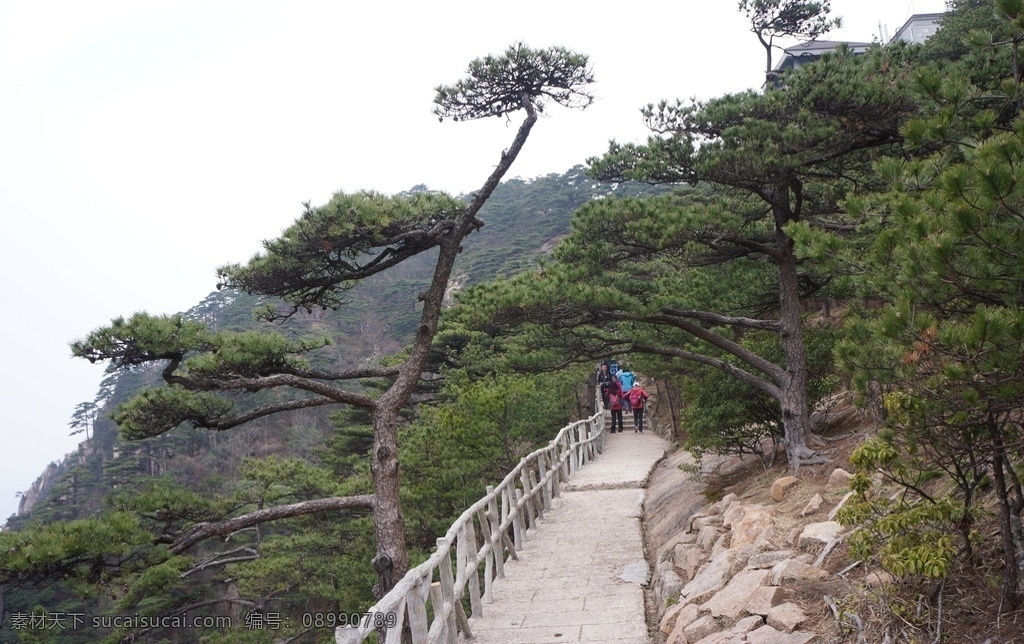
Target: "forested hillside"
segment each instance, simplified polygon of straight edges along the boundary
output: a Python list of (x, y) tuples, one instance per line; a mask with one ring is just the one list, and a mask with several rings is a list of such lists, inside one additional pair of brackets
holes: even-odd
[[(365, 473), (357, 464), (369, 445), (369, 428), (358, 414), (335, 415), (314, 409), (266, 419), (229, 432), (216, 432), (184, 426), (168, 434), (132, 441), (120, 436), (110, 414), (145, 388), (160, 383), (159, 366), (107, 372), (94, 400), (81, 404), (72, 425), (86, 437), (77, 452), (68, 455), (36, 483), (18, 515), (8, 520), (8, 530), (23, 531), (119, 513), (127, 523), (124, 530), (173, 530), (188, 523), (283, 502), (313, 498), (324, 492), (366, 488)], [(365, 567), (373, 551), (358, 535), (368, 522), (362, 511), (340, 525), (334, 520), (280, 522), (259, 535), (233, 537), (232, 566), (211, 552), (188, 577), (195, 582), (171, 585), (163, 598), (134, 596), (135, 609), (169, 614), (214, 592), (223, 594), (238, 581), (217, 589), (226, 568), (269, 598), (299, 579), (305, 579), (301, 605), (317, 605), (317, 585), (328, 577), (349, 581), (326, 594), (355, 593), (343, 606), (365, 603), (372, 582), (347, 570)], [(371, 277), (347, 293), (347, 305), (337, 310), (315, 309), (272, 324), (258, 320), (253, 312), (263, 306), (285, 307), (283, 302), (259, 298), (234, 289), (218, 289), (182, 315), (218, 331), (243, 332), (270, 326), (291, 338), (326, 337), (331, 343), (313, 358), (324, 366), (369, 365), (405, 346), (416, 327), (417, 314), (410, 304), (429, 282), (430, 256), (415, 257), (394, 271)], [(579, 166), (562, 174), (502, 182), (480, 216), (487, 222), (458, 261), (449, 296), (462, 287), (513, 274), (536, 264), (569, 232), (572, 212), (584, 202), (628, 190), (638, 194), (648, 189), (638, 185), (613, 186), (590, 180)], [(571, 404), (578, 381), (561, 378), (545, 386), (551, 395), (535, 397), (533, 380), (481, 382), (475, 392), (467, 391), (461, 423), (482, 406), (528, 400), (551, 413), (549, 419), (519, 412), (500, 428), (504, 441), (519, 434), (521, 443), (474, 463), (474, 472), (422, 445), (406, 461), (406, 472), (422, 470), (437, 482), (409, 516), (425, 548), (475, 494), (518, 460), (518, 455), (578, 412)], [(62, 570), (23, 576), (3, 594), (5, 622), (0, 641), (17, 641), (8, 616), (45, 606), (50, 613), (126, 614), (105, 591), (83, 593), (79, 586), (58, 581), (83, 563), (66, 561)], [(129, 548), (104, 562), (113, 580), (132, 568), (131, 560), (146, 556), (143, 541), (135, 538)], [(317, 550), (325, 558), (337, 555), (349, 562), (316, 562), (316, 572), (298, 563)], [(258, 548), (262, 559), (250, 565), (254, 575), (276, 579), (256, 582), (238, 567)], [(291, 631), (330, 631), (324, 624), (304, 630), (295, 618)], [(91, 642), (97, 631), (84, 628), (77, 637)], [(500, 431), (472, 422), (473, 432)], [(424, 389), (429, 399), (440, 396), (436, 386)], [(417, 186), (404, 195), (428, 192), (426, 186)], [(410, 426), (410, 445), (421, 442)], [(214, 605), (208, 616), (227, 614)], [(96, 569), (102, 587), (108, 573)], [(471, 396), (483, 397), (474, 407)]]
[[(943, 642), (954, 624), (957, 641), (1015, 641), (1024, 602), (1024, 284), (1024, 3), (1008, 0), (956, 0), (933, 38), (923, 45), (889, 44), (859, 54), (842, 47), (809, 65), (768, 78), (764, 89), (697, 101), (665, 100), (642, 110), (652, 135), (646, 142), (613, 142), (606, 153), (561, 176), (498, 184), (534, 125), (541, 99), (583, 109), (592, 101), (586, 57), (557, 48), (537, 51), (520, 46), (471, 64), (471, 79), (438, 88), (437, 115), (458, 120), (526, 112), (515, 138), (482, 190), (458, 199), (419, 188), (403, 195), (343, 194), (313, 207), (250, 263), (221, 268), (221, 290), (185, 315), (120, 318), (73, 345), (77, 356), (114, 365), (91, 414), (81, 411), (92, 437), (14, 532), (0, 534), (0, 582), (5, 614), (163, 615), (230, 619), (205, 634), (218, 642), (330, 638), (330, 624), (302, 618), (363, 610), (430, 547), (447, 522), (522, 455), (586, 406), (576, 391), (595, 359), (626, 355), (632, 369), (670, 383), (683, 394), (682, 432), (691, 451), (751, 455), (764, 468), (794, 473), (842, 465), (857, 471), (838, 519), (849, 568), (878, 583), (853, 583), (821, 623), (831, 641)], [(739, 2), (761, 41), (828, 26), (828, 2)], [(836, 463), (825, 420), (837, 404), (859, 420), (851, 462)], [(132, 623), (103, 635), (174, 637), (175, 630)], [(71, 630), (61, 640), (94, 635)]]
[[(528, 180), (517, 178), (502, 183), (482, 213), (488, 223), (476, 233), (475, 243), (460, 256), (451, 294), (461, 288), (523, 271), (549, 255), (552, 249), (569, 231), (572, 212), (588, 200), (626, 193), (637, 194), (653, 190), (638, 184), (614, 186), (587, 179), (581, 165), (562, 173)], [(207, 432), (196, 432), (182, 449), (156, 445), (168, 437), (135, 443), (119, 441), (109, 412), (143, 388), (156, 382), (157, 375), (140, 373), (106, 375), (92, 401), (83, 402), (72, 424), (86, 439), (79, 452), (61, 460), (64, 466), (46, 475), (47, 482), (33, 497), (24, 499), (18, 515), (8, 519), (8, 528), (15, 528), (31, 516), (69, 519), (86, 516), (99, 508), (104, 496), (102, 476), (114, 481), (113, 473), (85, 475), (80, 466), (93, 471), (97, 464), (109, 469), (125, 467), (108, 463), (117, 451), (118, 459), (129, 457), (125, 452), (140, 449), (153, 452), (155, 461), (126, 467), (155, 475), (168, 466), (156, 453), (177, 454), (203, 451), (197, 442)], [(332, 340), (328, 359), (345, 365), (372, 362), (377, 356), (405, 345), (416, 323), (415, 310), (410, 310), (408, 294), (421, 292), (427, 283), (429, 257), (415, 258), (394, 272), (367, 279), (350, 293), (346, 307), (337, 311), (319, 310), (287, 320), (277, 326), (291, 336), (324, 335)], [(235, 289), (216, 290), (183, 315), (221, 330), (242, 331), (262, 326), (252, 312), (265, 303)], [(404, 195), (428, 191), (427, 186), (416, 186)], [(98, 494), (86, 493), (87, 488), (100, 490)]]

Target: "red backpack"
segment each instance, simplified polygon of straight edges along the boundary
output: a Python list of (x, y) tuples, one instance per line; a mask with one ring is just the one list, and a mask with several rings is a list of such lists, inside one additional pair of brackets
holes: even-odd
[(631, 407), (640, 409), (644, 407), (644, 402), (649, 398), (649, 394), (637, 385), (632, 388), (628, 394), (628, 396)]
[(618, 394), (613, 392), (609, 394), (609, 408), (613, 410), (620, 410), (622, 407), (622, 403), (621, 398)]

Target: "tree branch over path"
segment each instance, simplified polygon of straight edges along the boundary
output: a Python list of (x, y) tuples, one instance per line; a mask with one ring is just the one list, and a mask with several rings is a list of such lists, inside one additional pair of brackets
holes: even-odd
[[(658, 354), (690, 359), (705, 352), (693, 340), (707, 344), (704, 358), (693, 361), (723, 369), (772, 396), (778, 404), (784, 442), (791, 467), (821, 461), (808, 446), (812, 428), (809, 416), (807, 349), (804, 344), (805, 299), (831, 280), (797, 252), (793, 230), (815, 229), (820, 214), (838, 215), (848, 191), (872, 182), (872, 163), (901, 142), (901, 127), (917, 104), (907, 85), (911, 61), (897, 48), (855, 57), (845, 49), (786, 76), (786, 88), (728, 95), (704, 102), (662, 101), (641, 110), (646, 124), (655, 134), (642, 144), (612, 142), (606, 155), (588, 160), (590, 176), (608, 182), (636, 181), (679, 186), (675, 192), (644, 198), (605, 199), (578, 209), (571, 234), (555, 249), (554, 260), (529, 279), (511, 279), (507, 290), (495, 288), (478, 300), (467, 295), (461, 300), (494, 313), (494, 321), (506, 329), (518, 321), (534, 341), (544, 339), (528, 325), (541, 325), (565, 335), (571, 326), (598, 327), (612, 337), (635, 338), (635, 344), (668, 349)], [(773, 20), (789, 21), (793, 29), (828, 27), (827, 2), (749, 1), (740, 6), (751, 11), (758, 29), (774, 29)], [(745, 335), (763, 331), (773, 336), (766, 348), (779, 356), (770, 360), (746, 348)], [(737, 370), (732, 360), (722, 360), (722, 351), (751, 370)], [(550, 342), (543, 349), (555, 355), (561, 348)], [(763, 321), (761, 311), (771, 311), (773, 319)], [(831, 231), (846, 222), (828, 221)], [(583, 349), (601, 350), (596, 340)]]
[(630, 348), (634, 351), (675, 358), (708, 366), (718, 369), (766, 393), (774, 398), (778, 398), (781, 394), (780, 388), (772, 383), (748, 372), (727, 361), (705, 355), (676, 348), (659, 346), (641, 343), (636, 343)]
[[(729, 318), (705, 312), (691, 311), (688, 316), (669, 312), (651, 315), (635, 315), (623, 312), (605, 313), (599, 317), (611, 320), (632, 320), (677, 328), (733, 356), (769, 377), (777, 383), (781, 383), (785, 376), (784, 369), (772, 362), (763, 358), (736, 342), (712, 330), (691, 322), (687, 318), (701, 319), (706, 317), (708, 321), (715, 318), (720, 323)], [(780, 329), (779, 323), (758, 326), (738, 325), (777, 331)], [(729, 364), (716, 359), (714, 365)], [(713, 363), (687, 358), (691, 360), (711, 365)], [(739, 318), (751, 322), (769, 322)], [(682, 352), (688, 355), (698, 355), (690, 352)], [(671, 355), (662, 350), (661, 355)]]

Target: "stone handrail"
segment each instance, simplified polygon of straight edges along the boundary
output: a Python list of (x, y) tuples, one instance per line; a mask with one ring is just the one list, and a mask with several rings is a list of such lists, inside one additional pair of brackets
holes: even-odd
[[(376, 631), (382, 635), (384, 644), (396, 644), (402, 641), (402, 633), (407, 625), (414, 644), (456, 641), (458, 632), (472, 638), (468, 617), (482, 615), (483, 604), (492, 601), (492, 586), (494, 578), (503, 578), (506, 555), (516, 560), (529, 531), (551, 506), (552, 500), (560, 495), (561, 486), (577, 470), (604, 450), (606, 437), (602, 411), (564, 427), (548, 445), (529, 454), (496, 487), (488, 485), (486, 495), (466, 510), (437, 542), (436, 550), (425, 562), (413, 568), (378, 602), (360, 615), (360, 624), (337, 628), (335, 636), (337, 644), (357, 644)], [(480, 585), (480, 565), (483, 564), (483, 592)], [(467, 615), (463, 603), (467, 598), (471, 612)]]

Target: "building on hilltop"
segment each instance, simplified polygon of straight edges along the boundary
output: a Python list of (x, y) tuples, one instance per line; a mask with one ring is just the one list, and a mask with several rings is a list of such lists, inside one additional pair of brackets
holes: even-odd
[(936, 33), (940, 26), (944, 13), (928, 13), (926, 14), (916, 14), (910, 17), (907, 21), (896, 33), (890, 42), (901, 41), (908, 43), (922, 43)]
[(777, 76), (786, 72), (800, 68), (809, 63), (819, 60), (823, 54), (833, 51), (842, 45), (846, 45), (854, 54), (860, 54), (865, 52), (876, 43), (821, 40), (811, 40), (784, 49), (783, 55), (776, 65), (774, 71)]
[[(771, 76), (776, 79), (788, 72), (820, 59), (823, 54), (836, 50), (840, 45), (845, 45), (855, 54), (863, 54), (879, 42), (832, 41), (828, 40), (812, 40), (786, 48), (773, 70)], [(923, 43), (939, 29), (943, 13), (913, 14), (897, 31), (889, 43), (900, 41), (908, 43)]]

